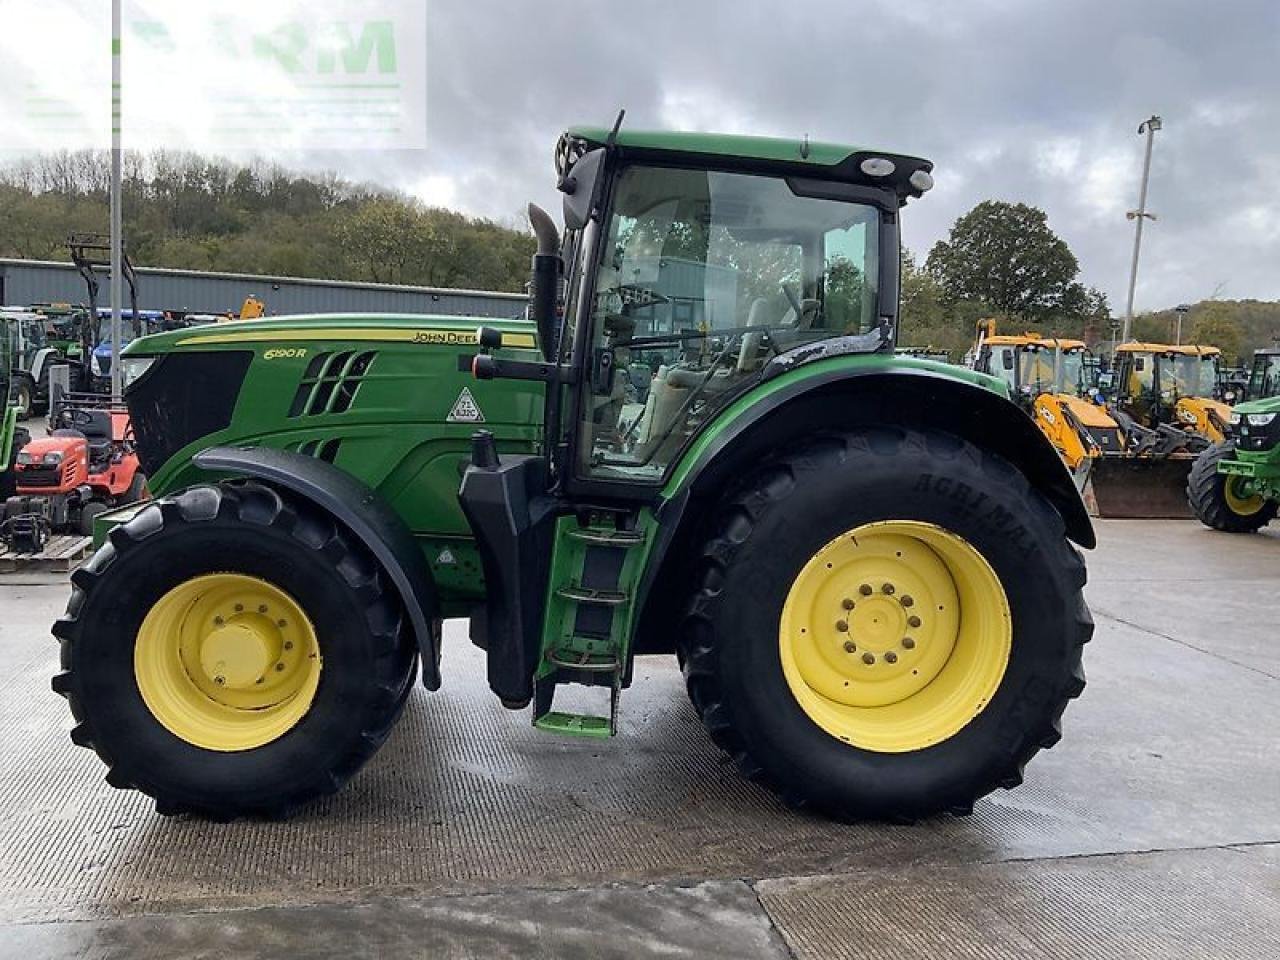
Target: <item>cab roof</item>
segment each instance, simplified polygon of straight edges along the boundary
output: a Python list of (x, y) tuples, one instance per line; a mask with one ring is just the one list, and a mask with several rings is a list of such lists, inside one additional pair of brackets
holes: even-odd
[(1195, 345), (1173, 345), (1149, 342), (1139, 342), (1135, 341), (1121, 344), (1115, 348), (1115, 353), (1169, 353), (1188, 356), (1210, 357), (1219, 355), (1221, 351), (1218, 347)]
[(1003, 335), (994, 335), (984, 338), (982, 342), (986, 345), (1003, 346), (1041, 346), (1049, 348), (1060, 348), (1064, 350), (1081, 349), (1087, 345), (1083, 341), (1072, 339), (1052, 337), (1042, 337), (1032, 332), (1020, 335), (1009, 334)]
[[(933, 164), (926, 159), (870, 147), (810, 140), (806, 138), (784, 138), (667, 130), (638, 130), (622, 128), (614, 135), (613, 144), (621, 150), (642, 153), (706, 156), (732, 162), (794, 165), (796, 173), (803, 176), (807, 167), (810, 175), (875, 185), (892, 185), (901, 193), (917, 197), (924, 192), (908, 184), (910, 176), (917, 171), (932, 172)], [(576, 126), (566, 131), (566, 137), (581, 140), (594, 147), (607, 145), (611, 131), (606, 127)], [(870, 158), (885, 158), (893, 163), (893, 171), (880, 177), (869, 176), (861, 168), (861, 163)]]

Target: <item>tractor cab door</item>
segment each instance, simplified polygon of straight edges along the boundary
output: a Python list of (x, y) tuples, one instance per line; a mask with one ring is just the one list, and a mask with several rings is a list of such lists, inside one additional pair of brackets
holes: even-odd
[(785, 179), (714, 170), (635, 166), (623, 168), (614, 184), (610, 215), (602, 225), (591, 273), (591, 293), (576, 351), (582, 365), (575, 407), (570, 488), (582, 494), (628, 496), (657, 488), (686, 446), (726, 403), (758, 380), (771, 357), (802, 344), (827, 338), (874, 333), (880, 318), (880, 210), (869, 204), (802, 195)]

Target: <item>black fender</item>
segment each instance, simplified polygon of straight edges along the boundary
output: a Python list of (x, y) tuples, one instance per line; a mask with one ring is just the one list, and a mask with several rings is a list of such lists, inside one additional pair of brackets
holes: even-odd
[(790, 443), (805, 432), (881, 425), (948, 431), (1011, 462), (1061, 515), (1068, 539), (1087, 549), (1097, 545), (1089, 514), (1066, 466), (1048, 439), (1022, 409), (999, 393), (956, 376), (907, 363), (892, 363), (869, 370), (835, 369), (815, 373), (765, 394), (719, 429), (715, 439), (700, 450), (677, 486), (667, 489), (657, 512), (663, 528), (639, 591), (641, 608), (635, 644), (636, 653), (667, 652), (671, 649), (671, 626), (687, 593), (686, 558), (691, 556), (710, 508), (728, 485), (776, 448)]
[(213, 447), (197, 452), (192, 461), (201, 470), (228, 476), (252, 478), (295, 494), (330, 514), (347, 529), (371, 552), (395, 587), (405, 609), (421, 655), (423, 684), (428, 689), (437, 690), (441, 682), (439, 667), (441, 611), (437, 590), (429, 565), (406, 524), (377, 492), (350, 474), (322, 460), (289, 451), (264, 447)]

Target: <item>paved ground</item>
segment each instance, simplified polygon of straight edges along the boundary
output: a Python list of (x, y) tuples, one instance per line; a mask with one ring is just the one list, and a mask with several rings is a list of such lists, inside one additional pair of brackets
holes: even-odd
[(345, 792), (288, 823), (219, 825), (157, 817), (144, 797), (107, 788), (96, 757), (69, 744), (66, 705), (47, 688), (57, 655), (46, 629), (66, 598), (65, 584), (0, 582), (0, 949), (0, 958), (233, 956), (626, 957), (1280, 957), (1280, 653), (1280, 531), (1246, 538), (1215, 534), (1192, 522), (1114, 521), (1100, 524), (1102, 547), (1091, 556), (1090, 598), (1099, 628), (1085, 656), (1091, 685), (1067, 713), (1063, 743), (1031, 764), (1024, 787), (983, 800), (973, 816), (911, 826), (839, 825), (791, 813), (736, 776), (703, 737), (672, 662), (649, 659), (625, 699), (621, 736), (607, 743), (557, 741), (532, 732), (525, 715), (507, 713), (485, 692), (479, 655), (464, 641), (462, 624), (449, 625), (443, 692), (417, 692), (392, 740)]

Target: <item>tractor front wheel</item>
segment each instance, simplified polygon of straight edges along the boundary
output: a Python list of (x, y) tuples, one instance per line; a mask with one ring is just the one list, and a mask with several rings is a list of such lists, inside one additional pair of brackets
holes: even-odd
[(811, 806), (842, 819), (870, 817), (904, 821), (942, 811), (962, 813), (994, 788), (1016, 786), (1031, 755), (1057, 742), (1063, 708), (1085, 687), (1080, 653), (1093, 628), (1081, 594), (1086, 574), (1080, 556), (1065, 539), (1062, 519), (1010, 464), (953, 436), (935, 432), (880, 429), (814, 439), (767, 464), (723, 502), (702, 553), (696, 590), (682, 631), (681, 658), (691, 698), (716, 742), (738, 760), (739, 767), (796, 805)]
[(1241, 490), (1242, 478), (1218, 473), (1219, 461), (1233, 459), (1236, 447), (1231, 440), (1211, 447), (1200, 454), (1192, 465), (1187, 484), (1187, 497), (1193, 511), (1203, 524), (1217, 530), (1234, 533), (1252, 533), (1267, 525), (1277, 514), (1278, 503), (1261, 495)]
[(280, 817), (312, 799), (335, 791), (367, 761), (386, 738), (411, 689), (416, 658), (410, 638), (403, 634), (400, 604), (374, 561), (332, 518), (269, 487), (249, 482), (197, 487), (149, 505), (111, 534), (110, 539), (73, 577), (75, 592), (53, 632), (61, 639), (61, 672), (53, 688), (68, 699), (77, 722), (72, 741), (94, 749), (108, 766), (108, 783), (147, 792), (162, 814), (189, 812), (220, 820), (244, 816)]

